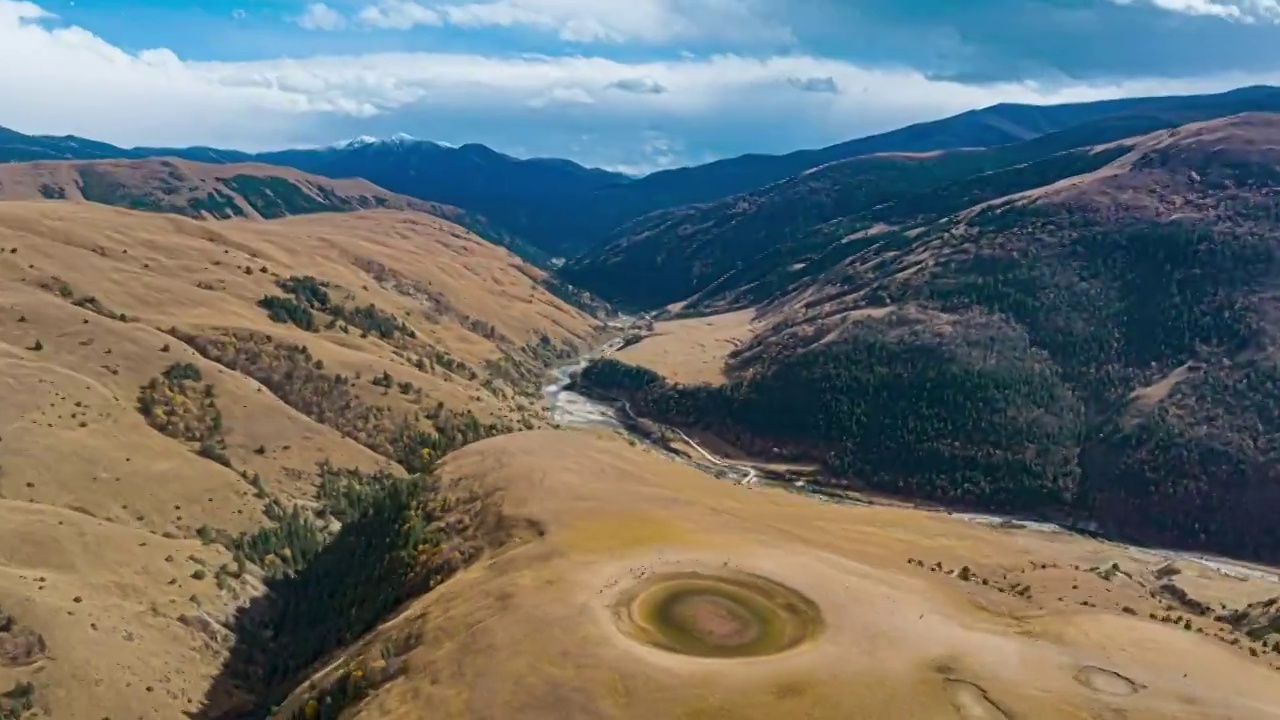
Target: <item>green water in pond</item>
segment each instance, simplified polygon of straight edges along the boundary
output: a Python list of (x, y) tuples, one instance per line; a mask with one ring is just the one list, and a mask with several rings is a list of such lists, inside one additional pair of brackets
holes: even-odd
[(687, 655), (717, 658), (757, 657), (779, 653), (796, 647), (817, 635), (823, 628), (821, 613), (816, 604), (796, 591), (761, 576), (743, 573), (712, 574), (686, 572), (653, 576), (624, 593), (614, 611), (621, 631), (634, 640), (669, 651)]

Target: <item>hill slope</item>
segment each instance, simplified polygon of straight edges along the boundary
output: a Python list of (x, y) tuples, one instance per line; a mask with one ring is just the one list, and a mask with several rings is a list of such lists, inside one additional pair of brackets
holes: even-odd
[[(1102, 167), (1123, 153), (1123, 139), (1178, 125), (1175, 116), (1187, 121), (1221, 117), (1234, 103), (1203, 103), (1167, 115), (1134, 113), (1105, 117), (1014, 144), (994, 148), (935, 153), (883, 153), (830, 163), (757, 191), (701, 205), (654, 213), (620, 228), (607, 245), (574, 261), (560, 272), (567, 280), (617, 302), (645, 309), (689, 299), (706, 308), (758, 302), (811, 272), (812, 268), (830, 264), (841, 249), (839, 240), (859, 234), (909, 229), (977, 204)], [(1093, 146), (1116, 143), (1095, 152)]]
[(590, 209), (578, 205), (599, 188), (631, 182), (629, 177), (558, 159), (518, 159), (474, 143), (454, 148), (423, 141), (392, 140), (358, 143), (332, 148), (270, 152), (255, 157), (260, 162), (293, 167), (333, 178), (362, 177), (397, 193), (453, 205), (492, 219), (496, 224), (551, 256), (577, 254), (587, 230), (578, 219)]
[[(269, 221), (211, 223), (80, 202), (0, 202), (0, 464), (0, 616), (0, 671), (0, 707), (8, 709), (10, 687), (31, 681), (35, 707), (56, 718), (141, 717), (168, 720), (199, 709), (232, 644), (230, 613), (309, 562), (319, 544), (360, 511), (372, 491), (479, 437), (542, 423), (539, 392), (546, 366), (595, 341), (596, 323), (541, 289), (542, 272), (445, 221), (421, 213), (384, 210), (303, 216)], [(325, 593), (311, 592), (310, 603), (321, 604)]]
[(824, 461), (837, 481), (960, 505), (1069, 518), (1145, 542), (1190, 547), (1271, 560), (1280, 559), (1280, 527), (1260, 510), (1280, 497), (1273, 461), (1280, 437), (1276, 295), (1280, 266), (1273, 202), (1280, 179), (1280, 115), (1252, 114), (1180, 127), (1084, 151), (1096, 164), (1058, 181), (980, 203), (946, 217), (835, 241), (830, 256), (803, 269), (762, 307), (757, 335), (732, 354), (731, 371), (743, 381), (720, 387), (682, 387), (619, 363), (600, 363), (583, 374), (586, 383), (633, 398), (633, 406), (673, 422), (704, 428), (756, 453), (782, 447), (791, 457)]
[[(528, 259), (542, 261), (551, 253), (564, 253), (571, 242), (568, 228), (551, 226), (563, 206), (603, 186), (630, 181), (628, 177), (558, 159), (518, 159), (473, 143), (456, 148), (414, 139), (362, 140), (324, 148), (283, 150), (257, 154), (203, 147), (175, 148), (125, 148), (72, 136), (31, 136), (0, 127), (0, 164), (53, 160), (143, 160), (159, 158), (173, 165), (178, 162), (241, 165), (259, 164), (290, 168), (330, 178), (327, 185), (364, 179), (388, 191), (469, 211), (465, 217), (476, 221), (491, 211), (502, 217), (502, 227), (468, 224), (472, 229), (483, 230), (486, 237), (512, 247)], [(537, 241), (532, 244), (523, 243), (524, 235)]]
[(86, 162), (41, 162), (0, 164), (0, 200), (81, 200), (134, 209), (177, 214), (199, 219), (270, 219), (303, 214), (381, 209), (411, 210), (426, 213), (464, 226), (488, 240), (538, 257), (537, 251), (495, 229), (482, 216), (450, 206), (392, 193), (360, 178), (335, 179), (313, 175), (290, 168), (253, 163), (211, 164), (168, 158), (134, 160), (102, 160)]
[[(438, 718), (744, 718), (955, 718), (970, 719), (1115, 717), (1267, 720), (1277, 716), (1276, 654), (1213, 620), (1179, 610), (1176, 626), (1167, 601), (1156, 599), (1161, 558), (1076, 536), (985, 527), (940, 514), (897, 508), (840, 506), (769, 488), (741, 488), (615, 438), (576, 432), (537, 431), (486, 440), (459, 451), (443, 464), (446, 477), (482, 482), (502, 495), (507, 513), (535, 520), (545, 532), (494, 557), (410, 603), (283, 703), (284, 714), (304, 715), (307, 701), (327, 697), (344, 701), (353, 718), (388, 720), (420, 718), (425, 706)], [(787, 653), (740, 659), (732, 657), (734, 615), (704, 612), (705, 626), (719, 628), (729, 657), (702, 657), (629, 634), (630, 623), (647, 621), (634, 593), (724, 579), (756, 587), (772, 581), (801, 594), (801, 605), (783, 612), (820, 614), (822, 628)], [(1231, 580), (1207, 568), (1181, 563), (1176, 586), (1237, 608), (1277, 592), (1275, 580)], [(651, 628), (682, 621), (654, 617)]]

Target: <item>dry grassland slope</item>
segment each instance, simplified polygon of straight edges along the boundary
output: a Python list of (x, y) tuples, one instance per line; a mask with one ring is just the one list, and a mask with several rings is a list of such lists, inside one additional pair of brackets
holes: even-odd
[[(356, 649), (375, 658), (379, 647), (401, 647), (396, 678), (359, 706), (353, 717), (386, 720), (432, 717), (477, 720), (508, 718), (898, 718), (983, 720), (1003, 718), (1248, 720), (1280, 717), (1280, 679), (1274, 664), (1220, 640), (1231, 633), (1225, 624), (1187, 614), (1161, 623), (1170, 606), (1149, 592), (1172, 572), (1158, 556), (1073, 536), (981, 526), (938, 514), (900, 508), (836, 506), (776, 490), (735, 486), (609, 436), (541, 431), (484, 440), (449, 457), (444, 472), (499, 487), (508, 512), (540, 521), (546, 534), (466, 571), (412, 605)], [(816, 603), (821, 614), (818, 631), (781, 655), (736, 659), (691, 657), (646, 646), (621, 633), (632, 589), (679, 572), (751, 578), (754, 573), (784, 584)], [(1176, 580), (1198, 594), (1238, 606), (1277, 592), (1274, 582), (1229, 580), (1205, 568), (1187, 566)], [(689, 616), (723, 640), (741, 619), (706, 602)]]
[(252, 163), (216, 165), (171, 158), (140, 160), (50, 161), (0, 165), (0, 200), (56, 200), (87, 201), (136, 209), (166, 212), (207, 219), (265, 219), (320, 212), (344, 212), (377, 208), (421, 211), (449, 219), (462, 214), (455, 208), (391, 193), (361, 178), (331, 179), (288, 168)]
[[(230, 553), (209, 536), (240, 533), (265, 525), (264, 505), (312, 502), (317, 464), (401, 472), (395, 462), (420, 451), (393, 441), (398, 429), (437, 450), (503, 430), (540, 423), (536, 380), (556, 356), (594, 341), (594, 321), (541, 290), (538, 271), (445, 221), (423, 214), (380, 211), (256, 222), (210, 224), (83, 203), (0, 202), (0, 689), (34, 682), (36, 711), (58, 718), (175, 718), (198, 707), (229, 640), (218, 624), (231, 605), (261, 590), (254, 571), (227, 571)], [(306, 275), (327, 292), (325, 308), (309, 308), (287, 280)], [(292, 310), (272, 320), (262, 298), (275, 297)], [(294, 324), (310, 314), (312, 331)]]

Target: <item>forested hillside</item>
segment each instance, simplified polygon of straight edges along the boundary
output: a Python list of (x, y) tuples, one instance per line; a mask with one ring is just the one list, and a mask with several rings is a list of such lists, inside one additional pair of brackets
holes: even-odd
[(691, 306), (706, 309), (755, 304), (845, 258), (859, 236), (914, 228), (983, 202), (1100, 168), (1126, 152), (1121, 140), (1195, 121), (1222, 117), (1249, 110), (1280, 110), (1280, 96), (1256, 90), (1157, 104), (1112, 105), (1113, 115), (1095, 110), (1077, 115), (1074, 123), (1037, 125), (1044, 134), (1028, 132), (999, 146), (973, 143), (967, 149), (947, 152), (902, 152), (928, 148), (886, 147), (877, 153), (830, 162), (754, 191), (646, 215), (613, 230), (602, 246), (579, 257), (561, 271), (561, 276), (614, 302), (644, 310), (691, 298)]
[(723, 387), (681, 387), (606, 360), (583, 372), (583, 385), (629, 398), (636, 410), (678, 424), (703, 427), (757, 452), (780, 446), (786, 455), (823, 460), (836, 478), (873, 489), (972, 507), (1070, 517), (1143, 542), (1191, 547), (1271, 560), (1280, 559), (1280, 530), (1266, 511), (1280, 496), (1275, 464), (1280, 446), (1280, 318), (1275, 309), (1280, 257), (1274, 202), (1280, 179), (1280, 116), (1246, 115), (1149, 135), (1112, 147), (1123, 156), (1079, 177), (968, 210), (914, 232), (874, 235), (850, 241), (843, 258), (764, 307), (770, 326), (734, 354), (740, 382)]

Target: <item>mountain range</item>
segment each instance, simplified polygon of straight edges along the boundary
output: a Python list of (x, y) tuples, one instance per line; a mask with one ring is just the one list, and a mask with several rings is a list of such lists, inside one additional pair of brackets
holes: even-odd
[[(403, 136), (376, 142), (351, 142), (329, 147), (253, 153), (204, 147), (168, 148), (125, 148), (72, 136), (31, 136), (0, 128), (0, 163), (53, 160), (136, 159), (168, 157), (215, 164), (252, 162), (287, 167), (332, 178), (363, 178), (391, 192), (460, 208), (485, 219), (495, 234), (520, 239), (516, 249), (539, 262), (550, 256), (577, 257), (607, 243), (628, 242), (628, 224), (653, 212), (711, 202), (760, 189), (830, 163), (880, 153), (913, 153), (1009, 145), (1118, 117), (1133, 130), (1152, 130), (1247, 111), (1280, 111), (1280, 89), (1258, 85), (1213, 95), (1137, 98), (1047, 106), (1002, 104), (826, 147), (780, 155), (746, 155), (697, 166), (660, 171), (638, 179), (560, 159), (518, 159), (475, 143), (453, 147)], [(1098, 137), (1081, 137), (1072, 142), (1085, 146)], [(646, 219), (639, 232), (662, 220)]]
[[(1142, 540), (1264, 558), (1280, 557), (1280, 536), (1249, 512), (1280, 490), (1264, 471), (1280, 421), (1230, 388), (1249, 387), (1268, 399), (1280, 385), (1272, 295), (1280, 249), (1268, 240), (1280, 231), (1270, 207), (1280, 183), (1280, 88), (1253, 87), (1216, 95), (1138, 99), (1041, 108), (1001, 105), (828, 148), (782, 156), (749, 156), (631, 179), (557, 159), (518, 160), (475, 144), (455, 148), (405, 137), (254, 155), (208, 149), (120, 148), (79, 139), (8, 135), (0, 151), (15, 162), (0, 166), (0, 199), (80, 200), (197, 218), (250, 220), (375, 209), (433, 214), (543, 260), (576, 244), (582, 252), (538, 284), (574, 305), (599, 308), (596, 297), (637, 311), (670, 308), (686, 317), (746, 309), (756, 314), (755, 328), (724, 361), (732, 385), (691, 387), (595, 365), (583, 377), (609, 394), (628, 394), (636, 408), (673, 424), (701, 428), (746, 449), (772, 448), (790, 459), (824, 463), (833, 478), (868, 483), (876, 489), (983, 508), (1066, 516)], [(1139, 521), (1135, 507), (1162, 510)], [(863, 377), (865, 363), (890, 369)]]
[[(1265, 718), (1280, 706), (1280, 576), (1244, 561), (1280, 563), (1280, 90), (1257, 86), (1221, 94), (1040, 107), (1000, 105), (814, 151), (747, 156), (635, 178), (554, 159), (515, 159), (479, 145), (452, 147), (404, 136), (258, 154), (211, 148), (122, 148), (90, 140), (0, 131), (0, 619), (0, 717), (331, 720), (338, 718), (850, 718)], [(1046, 533), (1042, 519), (1082, 531)]]

